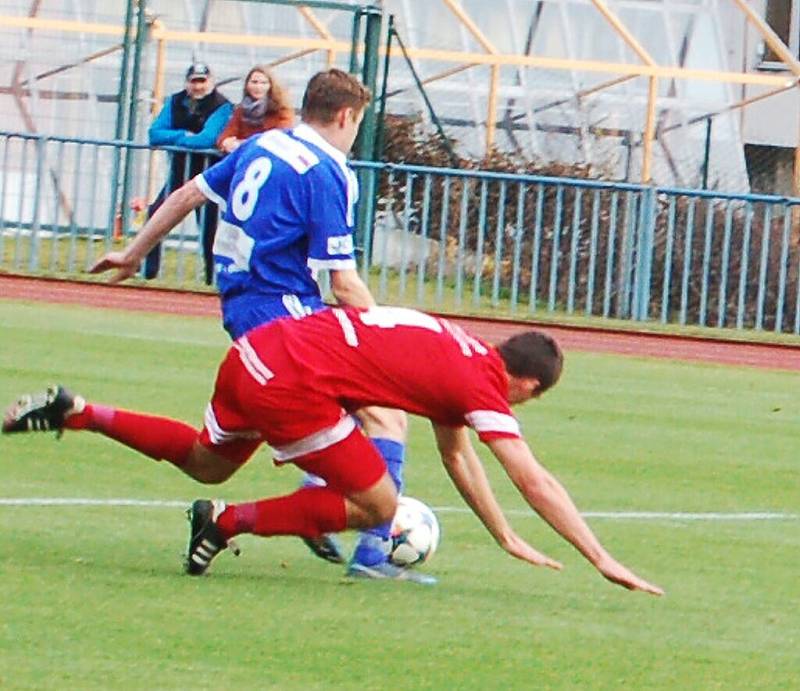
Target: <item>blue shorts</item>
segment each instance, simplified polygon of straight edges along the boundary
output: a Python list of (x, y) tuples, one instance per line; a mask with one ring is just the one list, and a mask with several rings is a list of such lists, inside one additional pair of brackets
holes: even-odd
[(286, 294), (279, 297), (273, 298), (262, 296), (248, 296), (246, 301), (240, 296), (229, 301), (223, 301), (222, 307), (223, 315), (223, 326), (232, 340), (236, 340), (252, 329), (270, 322), (276, 319), (289, 316), (299, 319), (327, 307), (319, 296), (310, 296), (302, 297), (292, 294)]

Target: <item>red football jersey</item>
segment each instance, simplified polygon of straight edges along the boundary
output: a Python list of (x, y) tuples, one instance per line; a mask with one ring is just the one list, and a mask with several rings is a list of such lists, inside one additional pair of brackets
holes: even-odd
[(377, 307), (366, 310), (335, 307), (298, 320), (281, 319), (249, 332), (246, 338), (270, 375), (276, 377), (265, 386), (279, 385), (282, 365), (272, 368), (271, 363), (291, 361), (293, 380), (337, 401), (348, 410), (374, 405), (401, 409), (448, 426), (467, 425), (474, 428), (483, 441), (500, 437), (520, 437), (520, 429), (507, 401), (508, 379), (503, 362), (495, 349), (446, 320), (405, 308)]

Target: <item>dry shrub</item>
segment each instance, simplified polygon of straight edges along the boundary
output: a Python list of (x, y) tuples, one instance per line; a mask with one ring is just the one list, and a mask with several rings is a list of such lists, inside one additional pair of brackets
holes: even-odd
[[(525, 185), (451, 176), (447, 186), (439, 175), (430, 182), (425, 234), (444, 247), (446, 276), (452, 278), (460, 265), (471, 282), (476, 271), (480, 272), (481, 291), (485, 294), (498, 281), (504, 297), (516, 279), (519, 299), (523, 303), (533, 295), (539, 305), (552, 303), (555, 308), (625, 317), (631, 316), (636, 265), (647, 218), (644, 193), (635, 189), (615, 192), (611, 184), (600, 189), (582, 189), (569, 182)], [(741, 317), (744, 326), (754, 327), (761, 311), (762, 328), (786, 330), (794, 329), (798, 289), (798, 243), (789, 241), (786, 258), (780, 256), (786, 229), (782, 212), (765, 222), (763, 203), (749, 206), (745, 202), (697, 199), (660, 194), (656, 197), (648, 310), (651, 318), (661, 317), (665, 273), (669, 273), (666, 320), (717, 325), (721, 302), (724, 326), (735, 326), (741, 288), (746, 296)], [(522, 160), (513, 155), (495, 150), (479, 161), (458, 156), (454, 162), (437, 134), (425, 132), (415, 120), (390, 116), (385, 130), (383, 160), (392, 163), (554, 177), (603, 180), (603, 173), (588, 166)], [(420, 177), (390, 170), (380, 175), (378, 213), (395, 217), (395, 224), (418, 234), (423, 228), (425, 181)], [(427, 271), (436, 271), (439, 258), (436, 253), (429, 255)], [(784, 294), (780, 292), (781, 263), (784, 259)], [(768, 248), (762, 265), (762, 247)]]

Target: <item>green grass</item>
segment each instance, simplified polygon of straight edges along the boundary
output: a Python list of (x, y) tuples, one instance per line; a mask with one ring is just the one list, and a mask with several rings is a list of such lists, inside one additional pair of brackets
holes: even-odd
[[(223, 553), (206, 579), (188, 579), (179, 570), (188, 527), (179, 508), (0, 506), (3, 536), (0, 546), (0, 688), (19, 689), (367, 689), (694, 689), (797, 688), (800, 683), (797, 569), (799, 521), (725, 521), (590, 519), (593, 528), (617, 557), (668, 590), (662, 599), (626, 592), (603, 581), (580, 556), (528, 510), (498, 468), (482, 450), (494, 488), (517, 530), (539, 548), (565, 563), (562, 574), (533, 568), (504, 556), (469, 512), (441, 511), (443, 543), (428, 568), (441, 582), (431, 589), (396, 583), (346, 583), (337, 568), (311, 558), (297, 539), (245, 539), (239, 560)], [(564, 380), (550, 394), (518, 411), (524, 428), (540, 459), (561, 478), (581, 508), (588, 511), (747, 512), (798, 513), (796, 441), (800, 415), (796, 403), (800, 376), (787, 373), (568, 352)], [(0, 301), (0, 405), (22, 392), (58, 380), (97, 400), (174, 416), (199, 424), (226, 339), (216, 321)], [(50, 434), (0, 438), (1, 497), (130, 498), (185, 502), (209, 492), (165, 463), (157, 464), (92, 433), (68, 433), (57, 443)], [(406, 491), (439, 508), (464, 506), (437, 460), (427, 423), (412, 419)], [(232, 480), (212, 493), (235, 501), (291, 490), (299, 477), (292, 468), (275, 469), (263, 450)]]

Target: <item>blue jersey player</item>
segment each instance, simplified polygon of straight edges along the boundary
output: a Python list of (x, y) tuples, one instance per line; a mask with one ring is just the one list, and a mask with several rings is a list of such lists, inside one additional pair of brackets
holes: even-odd
[(323, 307), (316, 276), (318, 270), (355, 271), (352, 234), (357, 183), (342, 154), (306, 123), (290, 131), (275, 129), (251, 138), (223, 161), (197, 177), (194, 182), (206, 197), (215, 201), (224, 209), (214, 247), (214, 255), (218, 286), (222, 299), (223, 325), (232, 338), (236, 339), (254, 327), (281, 316), (300, 317)]
[[(352, 234), (358, 190), (357, 180), (347, 164), (346, 155), (354, 142), (370, 93), (356, 78), (335, 68), (313, 76), (303, 98), (302, 123), (292, 130), (274, 130), (254, 136), (230, 155), (173, 193), (124, 251), (106, 254), (91, 270), (95, 273), (115, 269), (111, 282), (119, 282), (134, 275), (147, 252), (196, 207), (210, 200), (218, 203), (223, 213), (213, 248), (225, 330), (235, 339), (253, 328), (280, 317), (300, 318), (324, 307), (316, 276), (319, 270), (328, 270), (332, 294), (339, 303), (359, 307), (374, 306), (374, 299), (356, 271)], [(347, 569), (352, 577), (401, 579), (427, 583), (435, 582), (430, 576), (396, 567), (388, 562), (389, 523), (362, 533)], [(368, 407), (358, 412), (365, 432), (380, 451), (397, 486), (401, 487), (407, 421), (402, 411)], [(334, 561), (342, 561), (334, 540), (326, 537), (319, 542), (306, 541), (318, 556)], [(216, 469), (212, 477), (205, 476), (203, 470), (183, 470), (202, 482), (221, 482), (236, 470), (232, 467), (229, 474)]]

